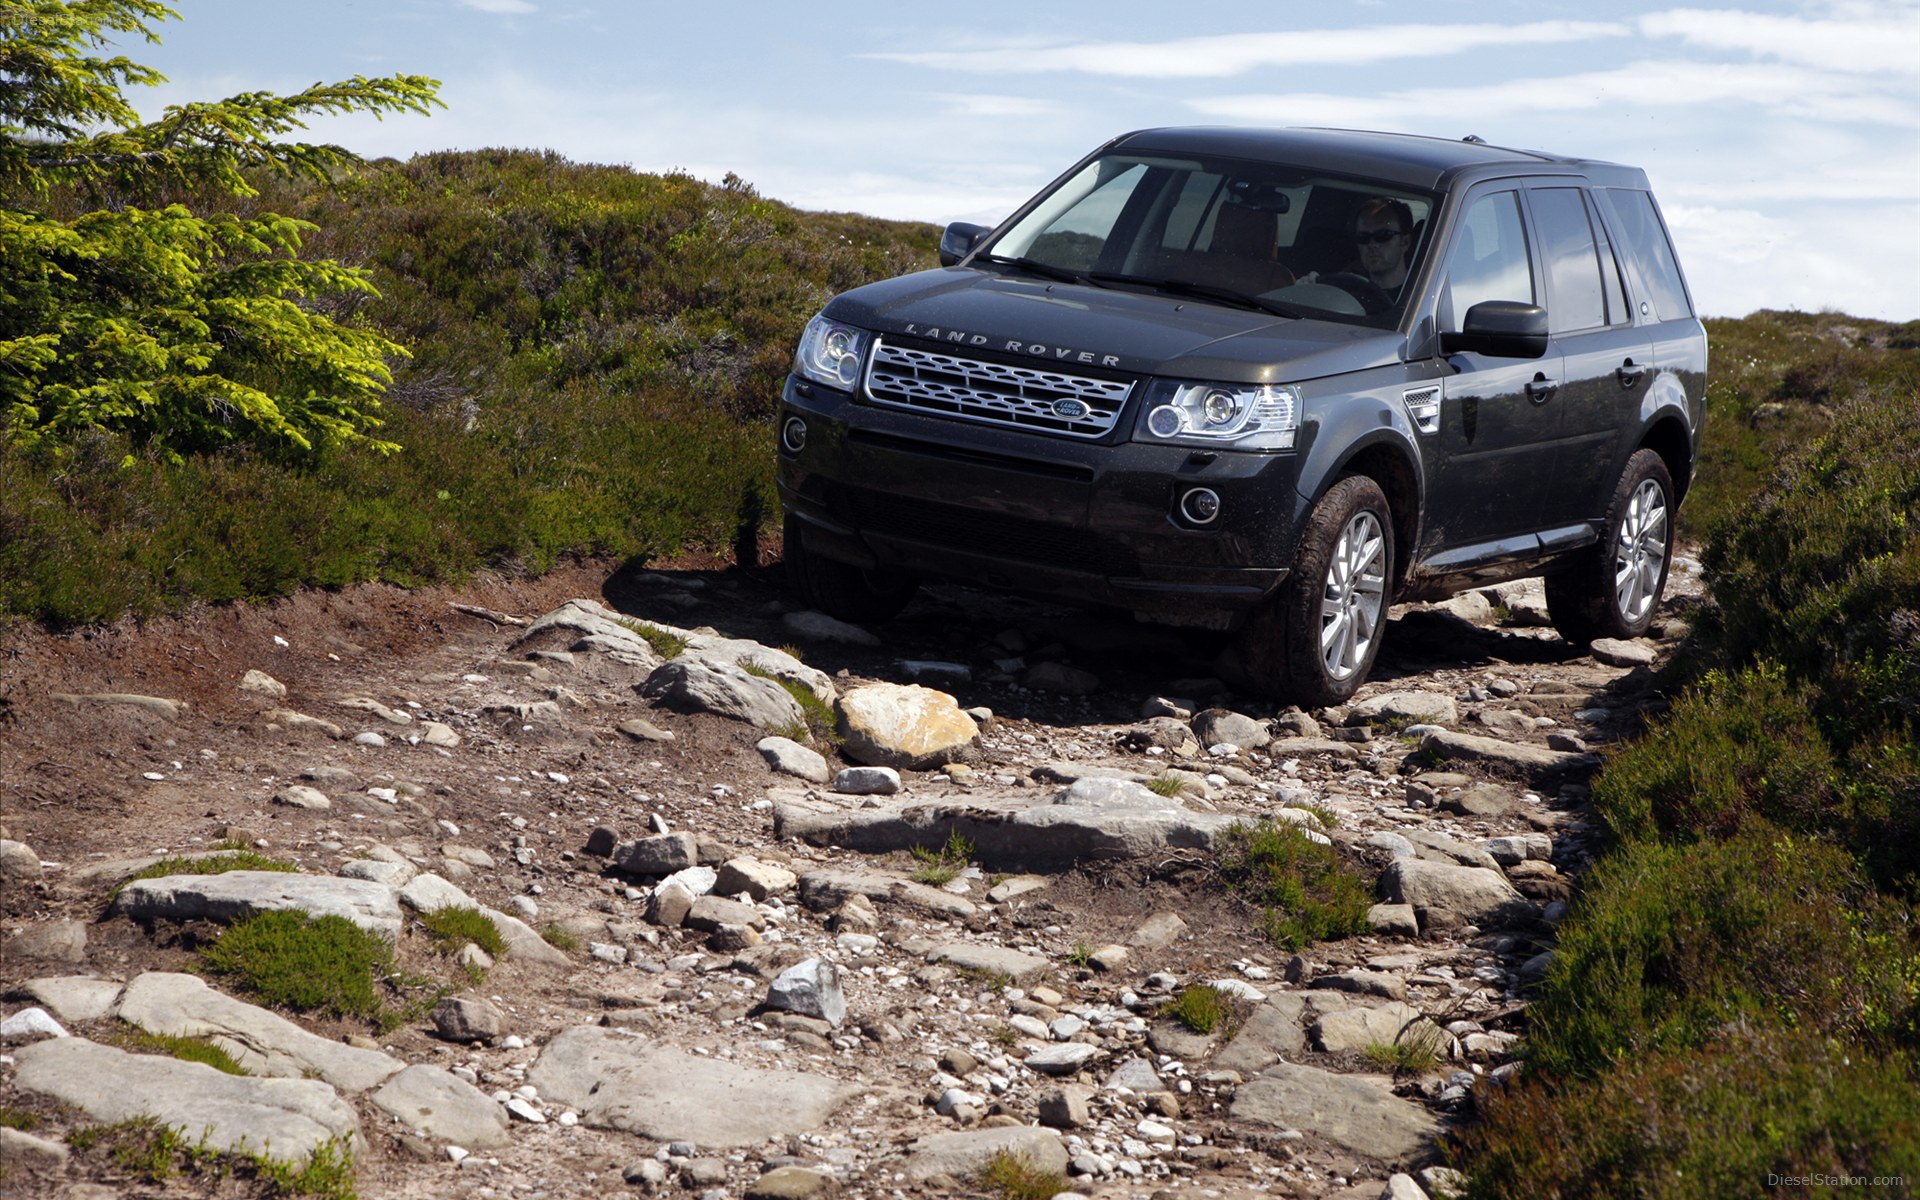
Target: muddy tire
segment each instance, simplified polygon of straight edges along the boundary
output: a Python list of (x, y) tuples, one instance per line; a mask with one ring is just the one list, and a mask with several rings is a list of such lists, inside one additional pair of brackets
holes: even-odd
[(1292, 572), (1280, 592), (1249, 620), (1236, 643), (1237, 659), (1250, 682), (1271, 694), (1311, 708), (1346, 702), (1366, 679), (1376, 658), (1389, 607), (1394, 556), (1392, 516), (1383, 490), (1370, 478), (1352, 475), (1337, 482), (1315, 506), (1304, 525)]
[(1545, 582), (1549, 616), (1554, 627), (1567, 641), (1584, 646), (1599, 637), (1629, 639), (1645, 634), (1656, 612), (1670, 566), (1673, 549), (1674, 486), (1663, 460), (1654, 451), (1642, 449), (1630, 456), (1608, 508), (1601, 541), (1581, 555), (1579, 561), (1567, 571), (1548, 576)]
[(918, 591), (918, 582), (911, 577), (872, 571), (807, 551), (800, 522), (790, 515), (783, 522), (783, 567), (788, 590), (801, 602), (838, 619), (856, 623), (884, 623), (899, 614)]

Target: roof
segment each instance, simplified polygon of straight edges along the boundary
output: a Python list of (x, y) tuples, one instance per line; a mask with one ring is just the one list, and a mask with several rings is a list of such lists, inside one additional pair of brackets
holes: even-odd
[(1392, 133), (1314, 128), (1264, 129), (1236, 127), (1170, 127), (1138, 131), (1116, 138), (1108, 149), (1204, 154), (1258, 161), (1269, 161), (1421, 187), (1434, 187), (1443, 177), (1480, 168), (1537, 170), (1543, 167), (1612, 167), (1607, 164), (1467, 141)]

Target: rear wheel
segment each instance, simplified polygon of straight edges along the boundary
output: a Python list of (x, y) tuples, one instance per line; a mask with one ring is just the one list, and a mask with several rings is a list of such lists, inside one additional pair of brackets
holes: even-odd
[(862, 568), (807, 551), (800, 522), (790, 514), (783, 522), (783, 565), (788, 588), (801, 602), (841, 620), (860, 623), (882, 623), (898, 615), (916, 594), (919, 584), (911, 577)]
[(1652, 623), (1670, 566), (1673, 547), (1674, 486), (1664, 462), (1654, 451), (1641, 449), (1629, 458), (1610, 504), (1601, 541), (1585, 553), (1572, 569), (1546, 578), (1546, 595), (1550, 618), (1557, 631), (1570, 642), (1583, 645), (1602, 637), (1629, 639), (1643, 635)]
[(1242, 668), (1264, 689), (1309, 707), (1339, 704), (1350, 698), (1367, 677), (1376, 658), (1387, 615), (1394, 550), (1391, 516), (1386, 497), (1375, 480), (1353, 475), (1336, 483), (1314, 507), (1304, 526), (1291, 575), (1280, 593), (1249, 621), (1236, 647)]

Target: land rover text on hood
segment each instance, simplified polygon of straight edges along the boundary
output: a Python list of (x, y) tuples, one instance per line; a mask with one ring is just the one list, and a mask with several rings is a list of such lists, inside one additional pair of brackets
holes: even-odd
[(1637, 636), (1649, 626), (1667, 576), (1677, 511), (1696, 463), (1704, 411), (1706, 340), (1644, 173), (1634, 168), (1464, 142), (1375, 133), (1192, 128), (1131, 132), (1090, 154), (995, 229), (952, 224), (941, 239), (941, 266), (838, 295), (804, 330), (776, 432), (788, 576), (808, 603), (849, 620), (887, 620), (932, 576), (1122, 608), (1148, 620), (1232, 631), (1225, 662), (1239, 681), (1306, 704), (1340, 703), (1366, 679), (1395, 599), (1433, 599), (1482, 584), (1542, 573), (1553, 625), (1569, 640)]

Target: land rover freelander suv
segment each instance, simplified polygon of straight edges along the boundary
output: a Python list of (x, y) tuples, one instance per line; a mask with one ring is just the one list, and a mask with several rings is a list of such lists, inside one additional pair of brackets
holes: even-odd
[(1646, 177), (1639, 169), (1460, 141), (1346, 131), (1195, 128), (1131, 132), (1097, 149), (993, 230), (955, 223), (941, 239), (941, 266), (837, 295), (804, 331), (777, 421), (778, 469), (789, 576), (809, 603), (849, 620), (886, 620), (930, 577), (1120, 607), (1149, 620), (1233, 631), (1229, 657), (1245, 680), (1310, 705), (1341, 702), (1367, 677), (1394, 600), (1436, 598), (1482, 584), (1544, 573), (1552, 622), (1570, 640), (1639, 635), (1650, 624), (1673, 553), (1674, 517), (1698, 458), (1707, 345)]

